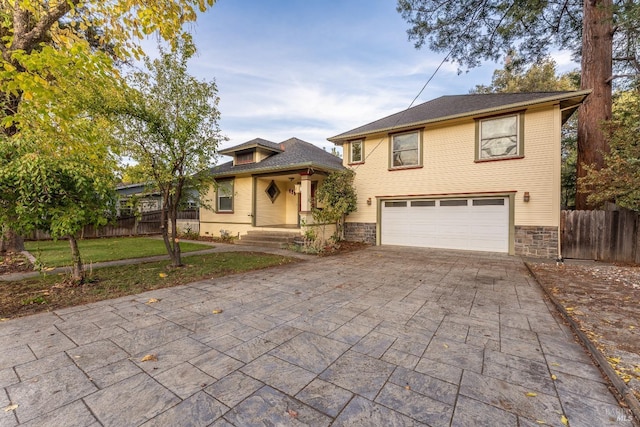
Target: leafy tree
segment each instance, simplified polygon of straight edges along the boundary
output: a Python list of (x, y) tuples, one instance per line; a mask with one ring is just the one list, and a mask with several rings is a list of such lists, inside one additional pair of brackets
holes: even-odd
[[(142, 51), (139, 42), (145, 36), (156, 33), (163, 39), (176, 43), (183, 31), (183, 24), (195, 20), (198, 10), (203, 11), (214, 4), (214, 0), (115, 0), (111, 1), (93, 0), (58, 0), (44, 1), (22, 0), (0, 0), (0, 131), (11, 138), (23, 129), (41, 125), (52, 127), (56, 133), (64, 128), (69, 116), (76, 114), (75, 108), (65, 111), (69, 104), (58, 102), (56, 97), (59, 92), (55, 89), (60, 79), (76, 78), (75, 83), (98, 80), (107, 75), (115, 76), (115, 64), (141, 55)], [(20, 250), (24, 248), (21, 238), (11, 231), (10, 240), (15, 244), (8, 249)], [(22, 114), (24, 101), (29, 103), (31, 112), (38, 111), (40, 116)], [(49, 140), (63, 143), (69, 139), (57, 136)], [(58, 118), (46, 125), (48, 114)], [(38, 124), (31, 121), (36, 117)]]
[[(398, 0), (397, 9), (411, 26), (408, 32), (410, 39), (415, 40), (416, 48), (427, 44), (433, 51), (448, 52), (447, 58), (463, 66), (476, 67), (485, 59), (497, 60), (506, 52), (514, 50), (523, 61), (531, 63), (542, 59), (553, 45), (572, 51), (576, 58), (581, 58), (581, 88), (594, 90), (580, 108), (580, 120), (578, 126), (578, 176), (585, 176), (584, 163), (600, 169), (604, 164), (604, 154), (610, 150), (601, 129), (601, 123), (611, 118), (612, 82), (616, 78), (637, 76), (640, 72), (639, 48), (640, 18), (640, 3), (627, 0), (569, 0), (561, 2), (545, 1), (470, 0), (462, 2), (444, 2), (437, 0)], [(577, 194), (576, 205), (582, 209), (587, 205), (586, 194)]]
[[(196, 51), (191, 41), (181, 41), (170, 53), (161, 49), (160, 58), (153, 61), (147, 58), (145, 62), (148, 72), (135, 72), (130, 79), (132, 90), (127, 91), (121, 102), (108, 107), (108, 112), (122, 122), (120, 134), (125, 154), (137, 162), (136, 171), (143, 180), (161, 192), (163, 200), (161, 219), (163, 238), (173, 266), (181, 266), (181, 254), (176, 225), (178, 209), (188, 192), (204, 193), (212, 181), (209, 175), (201, 172), (208, 169), (215, 157), (218, 143), (225, 138), (221, 136), (218, 121), (220, 116), (217, 107), (219, 100), (215, 82), (199, 81), (187, 73), (187, 61)], [(169, 235), (169, 223), (172, 227)]]
[(329, 174), (318, 189), (315, 196), (318, 203), (323, 205), (323, 209), (314, 208), (313, 213), (313, 217), (317, 222), (332, 223), (336, 224), (336, 239), (341, 241), (344, 237), (344, 222), (346, 215), (357, 210), (357, 195), (353, 183), (355, 175), (355, 171), (348, 169), (339, 171), (336, 171)]
[(529, 66), (518, 58), (508, 55), (503, 69), (498, 69), (493, 72), (491, 85), (477, 85), (471, 91), (471, 93), (512, 93), (565, 91), (569, 91), (578, 89), (580, 85), (580, 77), (578, 72), (569, 72), (557, 76), (556, 63), (552, 58), (546, 57), (536, 63)]
[(51, 47), (42, 45), (40, 53), (56, 61), (43, 61), (41, 56), (18, 52), (13, 55), (20, 59), (21, 70), (5, 63), (1, 73), (3, 95), (21, 94), (19, 108), (9, 116), (3, 116), (3, 124), (14, 131), (0, 134), (1, 168), (0, 179), (0, 222), (15, 235), (38, 229), (48, 232), (55, 238), (68, 238), (74, 260), (73, 279), (82, 282), (84, 273), (75, 235), (87, 224), (103, 225), (109, 215), (108, 210), (113, 207), (114, 171), (116, 166), (109, 123), (90, 114), (91, 106), (98, 93), (118, 91), (117, 74), (108, 70), (112, 60), (102, 52), (87, 54), (77, 45)]
[[(471, 92), (476, 93), (538, 92), (576, 90), (579, 86), (580, 76), (576, 71), (557, 75), (555, 61), (550, 58), (545, 58), (541, 61), (527, 68), (525, 63), (516, 57), (508, 56), (504, 68), (494, 71), (491, 85), (477, 85)], [(565, 207), (571, 207), (575, 205), (576, 183), (576, 148), (577, 120), (575, 114), (565, 124), (562, 129), (561, 150), (562, 161), (561, 174), (561, 205)]]
[(640, 212), (640, 147), (640, 90), (632, 89), (617, 94), (613, 109), (613, 119), (604, 125), (604, 132), (608, 139), (611, 147), (611, 152), (605, 155), (605, 168), (598, 169), (591, 165), (586, 165), (587, 175), (579, 179), (579, 186), (590, 192), (589, 202), (597, 206), (613, 200), (619, 206)]
[[(35, 230), (47, 231), (54, 239), (65, 238), (69, 240), (73, 260), (72, 279), (76, 282), (83, 282), (85, 274), (76, 239), (76, 235), (89, 223), (98, 226), (106, 223), (115, 204), (114, 179), (115, 160), (104, 144), (99, 152), (99, 144), (88, 144), (90, 151), (79, 148), (78, 144), (103, 138), (104, 123), (97, 118), (78, 118), (73, 127), (78, 136), (75, 141), (62, 131), (57, 135), (65, 140), (51, 143), (52, 132), (43, 133), (39, 128), (23, 130), (13, 137), (0, 135), (0, 222), (21, 233), (28, 233)], [(67, 143), (66, 149), (59, 149)]]

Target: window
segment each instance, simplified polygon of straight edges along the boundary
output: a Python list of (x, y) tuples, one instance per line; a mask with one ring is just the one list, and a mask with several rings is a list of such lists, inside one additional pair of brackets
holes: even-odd
[(441, 200), (440, 202), (440, 206), (442, 207), (447, 206), (466, 206), (468, 205), (467, 200)]
[(279, 189), (273, 180), (272, 180), (265, 190), (265, 192), (271, 201), (273, 204), (280, 193)]
[(491, 206), (504, 205), (504, 199), (481, 199), (477, 200), (473, 200), (473, 206)]
[(521, 114), (481, 120), (478, 123), (478, 135), (477, 160), (485, 160), (520, 157), (523, 157), (522, 136), (523, 119)]
[(433, 200), (420, 200), (418, 201), (411, 201), (411, 207), (434, 207), (435, 205), (435, 201)]
[(233, 180), (226, 180), (217, 182), (217, 212), (233, 212)]
[(385, 207), (407, 207), (407, 202), (405, 201), (393, 202), (395, 201), (389, 201), (385, 202)]
[(363, 140), (359, 140), (350, 142), (350, 154), (349, 163), (359, 163), (364, 162), (363, 149)]
[(134, 214), (131, 202), (129, 199), (122, 199), (124, 200), (119, 200), (119, 215), (120, 217), (124, 217), (133, 216)]
[(401, 168), (405, 167), (418, 166), (421, 164), (420, 148), (420, 131), (413, 131), (415, 132), (391, 135), (391, 168)]

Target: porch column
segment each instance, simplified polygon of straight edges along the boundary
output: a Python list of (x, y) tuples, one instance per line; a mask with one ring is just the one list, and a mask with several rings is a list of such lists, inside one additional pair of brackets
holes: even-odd
[(301, 210), (301, 214), (306, 214), (311, 212), (312, 203), (311, 196), (311, 180), (309, 174), (301, 174), (301, 188), (300, 192), (301, 202), (300, 208)]

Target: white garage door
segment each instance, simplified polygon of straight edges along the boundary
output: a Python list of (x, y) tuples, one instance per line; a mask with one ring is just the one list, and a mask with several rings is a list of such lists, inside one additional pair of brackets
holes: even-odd
[(382, 201), (381, 224), (381, 244), (470, 250), (498, 252), (508, 252), (509, 226), (509, 207), (508, 198), (497, 197), (495, 198), (445, 199), (437, 200), (396, 200)]

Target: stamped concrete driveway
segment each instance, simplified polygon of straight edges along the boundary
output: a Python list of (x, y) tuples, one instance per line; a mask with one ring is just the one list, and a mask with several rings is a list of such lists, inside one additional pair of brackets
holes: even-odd
[[(377, 247), (358, 252), (212, 280), (0, 323), (0, 425), (69, 426), (159, 426), (342, 425), (365, 426), (430, 425), (536, 426), (542, 422), (561, 427), (563, 414), (571, 426), (633, 425), (608, 390), (597, 369), (547, 303), (521, 261), (513, 257), (458, 252)], [(158, 360), (142, 361), (145, 355), (154, 355)]]

